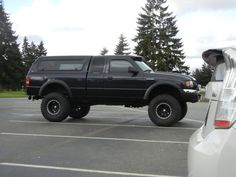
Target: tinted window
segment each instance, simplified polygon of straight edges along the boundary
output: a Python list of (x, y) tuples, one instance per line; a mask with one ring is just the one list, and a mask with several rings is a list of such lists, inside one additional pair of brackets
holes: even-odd
[(138, 66), (145, 72), (149, 72), (154, 73), (154, 72), (147, 64), (142, 61), (135, 61)]
[(102, 73), (104, 68), (105, 59), (102, 57), (97, 57), (93, 59), (91, 66), (90, 72), (93, 73)]
[(82, 70), (85, 63), (85, 60), (81, 59), (77, 59), (79, 60), (49, 60), (41, 61), (39, 64), (38, 69), (42, 71), (48, 71), (63, 70), (67, 70), (71, 71), (72, 70), (76, 70), (80, 71)]
[(128, 67), (133, 67), (133, 65), (129, 62), (125, 60), (111, 60), (110, 65), (110, 73), (128, 73)]

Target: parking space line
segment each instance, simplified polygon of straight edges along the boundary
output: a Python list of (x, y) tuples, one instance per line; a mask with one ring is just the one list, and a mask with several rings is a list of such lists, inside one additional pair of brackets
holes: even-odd
[(34, 134), (20, 133), (2, 132), (0, 133), (1, 135), (18, 136), (25, 136), (38, 137), (42, 137), (59, 138), (65, 138), (78, 139), (95, 140), (100, 140), (117, 141), (135, 142), (150, 143), (159, 143), (176, 144), (188, 144), (188, 142), (180, 141), (165, 141), (153, 140), (137, 139), (119, 138), (100, 137), (80, 136), (76, 136), (62, 135), (58, 135), (40, 134)]
[(56, 170), (69, 171), (77, 172), (92, 173), (102, 174), (115, 175), (131, 176), (154, 177), (178, 177), (176, 176), (168, 176), (164, 175), (148, 174), (136, 173), (124, 172), (110, 171), (98, 170), (86, 169), (78, 168), (62, 167), (54, 166), (36, 165), (29, 164), (13, 163), (0, 163), (0, 165), (5, 166), (21, 167), (26, 168), (46, 169)]
[(182, 129), (191, 130), (195, 130), (198, 128), (184, 127), (166, 127), (150, 126), (152, 125), (148, 126), (142, 125), (126, 124), (107, 124), (91, 123), (80, 123), (76, 122), (72, 123), (64, 123), (62, 122), (56, 123), (41, 121), (32, 121), (16, 120), (9, 120), (9, 122), (16, 123), (20, 123), (37, 124), (53, 124), (57, 125), (55, 124), (68, 125), (74, 125), (91, 126), (103, 126), (118, 127), (122, 127), (139, 128), (145, 128), (162, 129)]
[(12, 113), (10, 114), (15, 115), (23, 117), (23, 116), (26, 117), (39, 116), (42, 114), (37, 114), (31, 113), (33, 114), (25, 113)]
[(184, 120), (195, 122), (203, 124), (205, 122), (203, 121), (191, 119), (189, 119), (185, 118)]

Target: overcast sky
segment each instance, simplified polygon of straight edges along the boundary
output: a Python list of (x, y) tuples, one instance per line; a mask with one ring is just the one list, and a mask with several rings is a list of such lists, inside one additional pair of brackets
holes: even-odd
[[(142, 12), (141, 7), (145, 6), (146, 0), (16, 0), (4, 0), (5, 11), (10, 15), (10, 19), (13, 24), (13, 28), (21, 41), (24, 35), (25, 36), (37, 43), (38, 41), (43, 40), (48, 51), (48, 55), (98, 55), (103, 47), (108, 48), (109, 54), (113, 54), (115, 46), (118, 42), (118, 38), (121, 33), (125, 35), (132, 48), (135, 45), (132, 40), (136, 34), (137, 22), (138, 14)], [(179, 29), (179, 35), (182, 39), (184, 44), (184, 51), (186, 55), (186, 64), (190, 66), (192, 70), (202, 65), (201, 53), (208, 48), (217, 48), (231, 46), (236, 46), (236, 0), (166, 0), (170, 10), (176, 15), (177, 25)]]

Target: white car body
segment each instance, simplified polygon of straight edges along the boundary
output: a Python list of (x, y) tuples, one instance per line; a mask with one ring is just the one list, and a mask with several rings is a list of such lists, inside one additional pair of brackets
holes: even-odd
[(215, 68), (212, 80), (208, 85), (206, 91), (206, 96), (209, 100), (210, 98), (208, 111), (205, 124), (192, 135), (190, 139), (188, 151), (188, 177), (236, 177), (236, 123), (235, 125), (236, 117), (236, 48), (227, 48), (219, 50), (209, 50), (203, 53), (203, 57), (204, 61)]

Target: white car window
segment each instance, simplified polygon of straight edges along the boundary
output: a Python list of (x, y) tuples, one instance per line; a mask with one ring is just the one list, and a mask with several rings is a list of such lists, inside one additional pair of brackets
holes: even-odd
[(213, 74), (212, 81), (223, 81), (225, 76), (226, 71), (226, 67), (225, 63), (222, 63), (217, 65)]
[(226, 72), (226, 67), (225, 63), (221, 63), (217, 65), (212, 76), (211, 82), (209, 82), (206, 88), (205, 98), (206, 97), (208, 99), (212, 99), (217, 100), (219, 99), (220, 91), (222, 90), (223, 82)]

